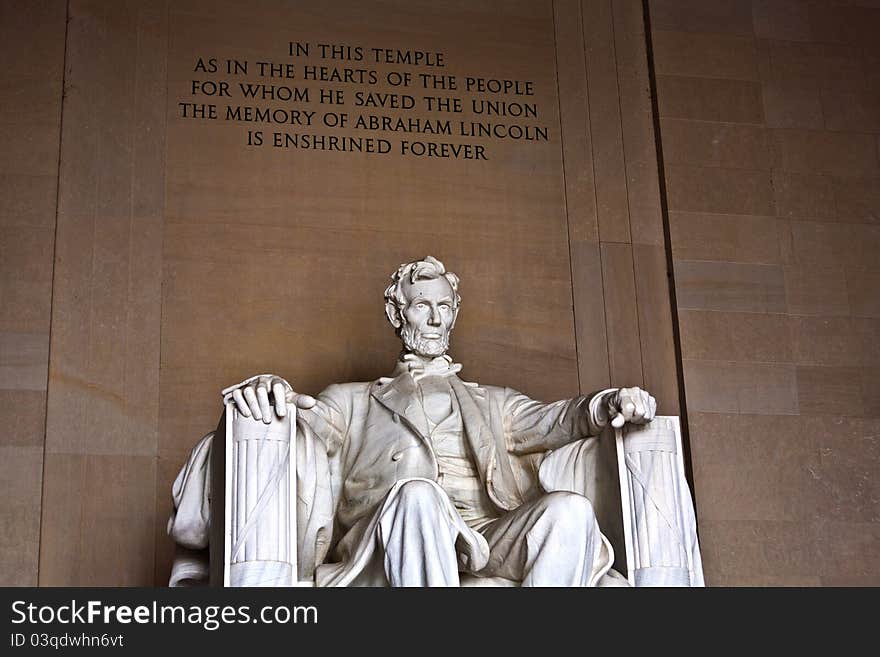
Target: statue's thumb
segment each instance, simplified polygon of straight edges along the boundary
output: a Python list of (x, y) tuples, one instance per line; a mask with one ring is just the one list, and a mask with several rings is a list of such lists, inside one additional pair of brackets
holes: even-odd
[(312, 397), (308, 395), (304, 394), (298, 394), (295, 400), (295, 404), (298, 408), (305, 409), (309, 409), (315, 406), (316, 400)]

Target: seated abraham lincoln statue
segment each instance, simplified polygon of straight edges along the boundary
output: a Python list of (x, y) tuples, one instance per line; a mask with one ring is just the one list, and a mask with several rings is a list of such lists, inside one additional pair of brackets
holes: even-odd
[[(461, 367), (446, 354), (460, 305), (459, 278), (433, 257), (400, 265), (385, 293), (385, 313), (404, 345), (392, 376), (369, 382), (332, 385), (315, 398), (296, 392), (282, 377), (257, 375), (227, 390), (241, 416), (266, 423), (287, 416), (296, 417), (297, 470), (311, 468), (303, 477), (313, 485), (309, 492), (296, 495), (313, 499), (311, 515), (300, 529), (301, 560), (312, 562), (300, 568), (320, 586), (459, 586), (462, 574), (516, 580), (524, 586), (594, 586), (614, 579), (612, 546), (600, 530), (589, 498), (571, 491), (543, 492), (535, 481), (542, 456), (575, 440), (598, 435), (606, 425), (650, 423), (656, 412), (655, 398), (637, 387), (604, 390), (594, 395), (549, 403), (539, 402), (511, 389), (467, 383), (458, 377)], [(185, 549), (205, 548), (210, 520), (209, 486), (205, 483), (211, 434), (198, 445), (174, 485), (175, 509), (168, 531)], [(176, 562), (171, 583), (204, 578), (207, 570), (185, 555)]]

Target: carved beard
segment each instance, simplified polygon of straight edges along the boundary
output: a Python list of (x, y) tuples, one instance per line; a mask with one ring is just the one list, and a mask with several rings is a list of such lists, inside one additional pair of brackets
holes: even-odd
[(418, 355), (428, 357), (436, 357), (444, 355), (448, 349), (449, 345), (449, 331), (443, 332), (440, 340), (432, 340), (422, 339), (418, 329), (406, 323), (405, 322), (401, 332), (401, 337), (406, 349)]

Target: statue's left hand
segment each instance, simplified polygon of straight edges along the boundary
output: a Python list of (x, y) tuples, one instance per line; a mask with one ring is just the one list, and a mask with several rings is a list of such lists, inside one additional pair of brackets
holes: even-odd
[(635, 424), (644, 424), (650, 422), (656, 414), (657, 402), (653, 396), (638, 387), (618, 389), (608, 400), (608, 412), (613, 427), (620, 428), (627, 422)]

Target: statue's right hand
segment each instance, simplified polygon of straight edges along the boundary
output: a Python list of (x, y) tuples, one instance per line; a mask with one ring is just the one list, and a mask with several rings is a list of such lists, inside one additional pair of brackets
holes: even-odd
[(274, 399), (274, 413), (279, 417), (285, 417), (287, 413), (287, 405), (292, 403), (296, 407), (304, 409), (312, 408), (316, 404), (316, 400), (308, 395), (295, 393), (289, 383), (281, 377), (269, 374), (255, 376), (222, 391), (224, 397), (230, 393), (235, 404), (240, 413), (246, 417), (250, 417), (268, 424), (272, 421), (273, 412), (269, 397), (270, 391)]

